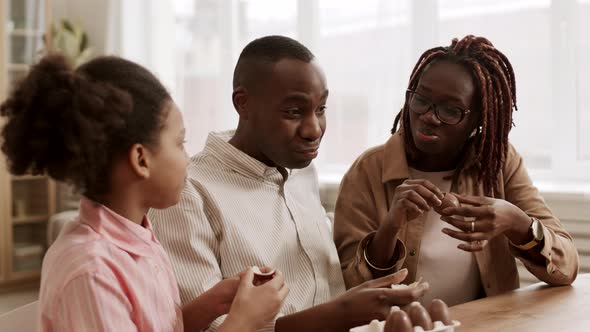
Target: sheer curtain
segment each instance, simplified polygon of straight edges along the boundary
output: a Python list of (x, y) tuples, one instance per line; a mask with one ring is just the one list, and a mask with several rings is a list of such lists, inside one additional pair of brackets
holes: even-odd
[[(313, 51), (326, 72), (330, 93), (327, 112), (328, 128), (318, 161), (321, 177), (338, 179), (356, 157), (368, 147), (383, 143), (387, 138), (395, 116), (402, 105), (404, 93), (411, 70), (421, 53), (431, 47), (450, 44), (452, 38), (473, 34), (485, 36), (507, 55), (515, 69), (519, 110), (514, 117), (516, 125), (511, 134), (511, 140), (525, 157), (525, 161), (537, 180), (590, 181), (590, 40), (582, 32), (590, 30), (590, 1), (586, 0), (364, 0), (171, 0), (166, 8), (147, 5), (153, 1), (142, 2), (151, 8), (144, 22), (149, 31), (164, 31), (151, 48), (143, 48), (148, 58), (155, 54), (160, 54), (149, 62), (165, 79), (184, 114), (189, 136), (189, 154), (201, 150), (208, 131), (233, 128), (238, 122), (231, 103), (231, 76), (240, 51), (251, 39), (270, 34), (281, 34), (299, 39)], [(138, 30), (135, 38), (144, 38), (142, 32)]]

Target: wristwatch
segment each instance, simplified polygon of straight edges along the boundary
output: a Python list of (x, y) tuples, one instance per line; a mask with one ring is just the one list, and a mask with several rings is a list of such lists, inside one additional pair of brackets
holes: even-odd
[(521, 250), (528, 250), (534, 247), (540, 243), (543, 239), (544, 237), (543, 228), (542, 224), (537, 218), (531, 217), (532, 221), (532, 223), (530, 227), (533, 235), (533, 239), (529, 242), (525, 244), (521, 245), (517, 245), (513, 243), (511, 243), (513, 246)]

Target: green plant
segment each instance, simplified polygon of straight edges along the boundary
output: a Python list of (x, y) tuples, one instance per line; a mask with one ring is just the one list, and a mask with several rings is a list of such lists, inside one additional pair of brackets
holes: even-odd
[(89, 60), (92, 54), (92, 49), (89, 47), (87, 35), (80, 26), (72, 23), (66, 19), (63, 19), (56, 23), (54, 22), (51, 27), (51, 44), (48, 48), (52, 51), (60, 52), (70, 60), (74, 66), (78, 66), (88, 60)]

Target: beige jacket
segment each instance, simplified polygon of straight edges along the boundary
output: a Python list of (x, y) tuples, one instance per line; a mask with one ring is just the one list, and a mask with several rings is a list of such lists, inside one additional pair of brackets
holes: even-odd
[[(511, 144), (507, 154), (505, 164), (499, 176), (502, 180), (495, 197), (506, 200), (517, 206), (530, 216), (538, 218), (544, 226), (544, 239), (542, 243), (531, 250), (545, 258), (545, 264), (541, 265), (525, 258), (530, 254), (511, 246), (505, 236), (499, 236), (491, 240), (484, 250), (475, 254), (481, 277), (482, 287), (488, 297), (520, 287), (515, 257), (520, 259), (531, 273), (541, 280), (551, 285), (562, 285), (571, 284), (575, 279), (578, 271), (579, 257), (570, 235), (565, 231), (560, 222), (553, 214), (530, 179), (524, 166), (522, 158)], [(410, 176), (402, 137), (396, 133), (383, 145), (369, 149), (356, 160), (343, 179), (336, 204), (334, 234), (347, 289), (374, 277), (364, 259), (363, 252), (367, 242), (372, 238), (386, 215), (393, 197), (395, 188)], [(408, 224), (401, 229), (394, 256), (400, 258), (392, 269), (392, 273), (402, 268), (408, 268), (409, 274), (404, 283), (410, 283), (415, 280), (421, 244), (421, 238), (424, 227), (424, 219), (419, 219)], [(475, 188), (473, 178), (462, 173), (453, 185), (450, 191), (470, 195), (483, 195), (483, 188), (479, 186)]]

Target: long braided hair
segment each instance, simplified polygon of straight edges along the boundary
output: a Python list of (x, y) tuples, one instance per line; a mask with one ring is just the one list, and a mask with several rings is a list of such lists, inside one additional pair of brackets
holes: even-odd
[[(457, 180), (460, 173), (464, 171), (476, 175), (475, 185), (483, 184), (484, 193), (491, 196), (497, 189), (497, 177), (503, 166), (508, 148), (508, 135), (513, 125), (512, 116), (513, 110), (517, 110), (516, 101), (515, 77), (512, 66), (504, 54), (495, 48), (490, 41), (485, 38), (469, 35), (460, 40), (454, 38), (450, 46), (432, 48), (423, 53), (414, 68), (411, 75), (408, 89), (416, 90), (420, 78), (425, 69), (431, 64), (441, 60), (450, 61), (462, 65), (472, 73), (479, 99), (477, 107), (481, 113), (481, 120), (480, 125), (475, 135), (469, 138), (464, 147), (463, 155), (453, 176), (453, 181)], [(410, 160), (414, 159), (418, 152), (411, 134), (407, 101), (395, 119), (392, 134), (397, 131), (398, 125), (401, 121), (400, 133), (404, 138), (407, 154)]]

